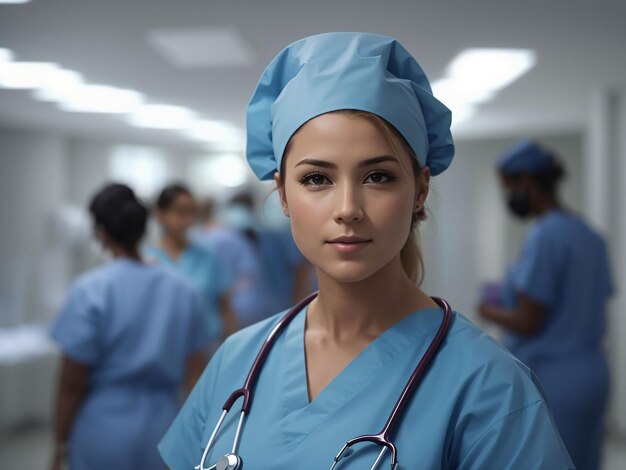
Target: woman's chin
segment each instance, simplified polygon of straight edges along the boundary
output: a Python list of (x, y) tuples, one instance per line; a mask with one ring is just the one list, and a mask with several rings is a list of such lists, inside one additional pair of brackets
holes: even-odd
[(329, 278), (335, 282), (342, 283), (357, 283), (366, 280), (378, 271), (370, 263), (356, 262), (350, 262), (334, 263), (331, 265), (317, 267)]

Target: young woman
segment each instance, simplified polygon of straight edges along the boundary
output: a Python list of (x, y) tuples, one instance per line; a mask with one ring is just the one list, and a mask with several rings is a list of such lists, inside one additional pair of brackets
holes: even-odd
[(127, 186), (113, 184), (105, 187), (91, 200), (90, 211), (95, 223), (97, 238), (113, 256), (113, 261), (83, 275), (75, 282), (68, 299), (53, 327), (52, 336), (60, 345), (63, 355), (59, 384), (53, 469), (59, 470), (67, 457), (71, 469), (81, 470), (151, 468), (164, 467), (155, 447), (158, 441), (173, 419), (179, 406), (178, 394), (183, 383), (190, 391), (206, 363), (206, 347), (210, 335), (200, 294), (185, 278), (165, 268), (143, 264), (137, 247), (144, 233), (148, 212)]
[(151, 246), (146, 249), (146, 254), (150, 260), (155, 260), (179, 270), (193, 282), (202, 292), (212, 333), (212, 342), (216, 347), (224, 338), (238, 329), (236, 318), (230, 307), (228, 292), (231, 282), (228, 267), (222, 266), (217, 256), (209, 250), (188, 240), (189, 231), (196, 221), (197, 211), (196, 202), (190, 190), (182, 184), (171, 184), (161, 191), (156, 204), (156, 217), (162, 229), (162, 235), (157, 246)]
[(596, 470), (600, 468), (604, 419), (609, 389), (609, 370), (601, 345), (606, 327), (606, 304), (613, 290), (605, 242), (580, 217), (564, 208), (558, 197), (558, 186), (565, 171), (552, 153), (527, 140), (516, 145), (503, 154), (498, 165), (501, 180), (508, 194), (508, 206), (515, 215), (522, 218), (534, 218), (538, 220), (529, 233), (519, 258), (508, 271), (499, 305), (484, 304), (479, 308), (482, 316), (506, 329), (505, 346), (539, 376), (558, 428), (578, 470)]
[[(290, 45), (274, 59), (261, 78), (248, 107), (248, 160), (259, 178), (275, 180), (299, 250), (316, 267), (320, 292), (310, 303), (297, 305), (286, 323), (282, 313), (233, 335), (218, 351), (160, 445), (161, 454), (172, 469), (215, 468), (246, 469), (290, 469), (441, 468), (478, 469), (497, 468), (567, 469), (572, 465), (530, 372), (459, 313), (452, 312), (444, 301), (431, 298), (415, 284), (422, 272), (412, 231), (424, 217), (430, 177), (445, 170), (453, 156), (449, 111), (432, 96), (427, 79), (416, 61), (393, 38), (359, 33), (332, 33), (310, 37)], [(272, 339), (257, 365), (232, 413), (224, 415), (221, 406), (230, 410), (232, 390), (242, 388), (257, 354), (270, 334)], [(367, 434), (347, 450), (337, 453), (349, 439)]]

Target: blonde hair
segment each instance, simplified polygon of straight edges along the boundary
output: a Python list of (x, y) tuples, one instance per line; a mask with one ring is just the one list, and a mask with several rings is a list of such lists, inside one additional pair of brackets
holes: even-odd
[[(372, 113), (356, 110), (342, 110), (334, 112), (342, 115), (365, 118), (370, 120), (380, 129), (391, 148), (394, 156), (406, 172), (412, 171), (417, 190), (419, 190), (421, 169), (414, 152), (404, 137), (390, 124), (384, 119)], [(419, 211), (413, 213), (410, 230), (407, 239), (400, 253), (401, 264), (405, 273), (415, 284), (420, 285), (423, 281), (425, 268), (419, 244), (419, 223), (427, 218), (426, 210), (423, 206)], [(285, 181), (285, 168), (284, 163), (292, 141), (299, 131), (296, 131), (291, 137), (285, 149), (279, 172), (281, 181)], [(400, 151), (396, 141), (400, 141), (404, 149), (411, 157), (411, 168), (408, 168), (401, 157)]]

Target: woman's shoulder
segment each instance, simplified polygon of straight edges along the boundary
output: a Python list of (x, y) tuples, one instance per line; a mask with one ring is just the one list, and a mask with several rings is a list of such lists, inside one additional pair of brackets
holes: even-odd
[(469, 371), (491, 367), (502, 369), (503, 376), (519, 375), (530, 376), (530, 370), (497, 341), (461, 313), (455, 311), (453, 321), (449, 330), (445, 349), (447, 354), (451, 354), (457, 356), (459, 360), (459, 366), (463, 366)]
[(73, 284), (73, 291), (105, 292), (118, 285), (132, 285), (138, 288), (145, 284), (151, 286), (159, 285), (160, 286), (169, 285), (183, 295), (187, 290), (195, 291), (194, 287), (186, 277), (171, 267), (157, 263), (143, 263), (124, 259), (112, 261), (84, 273), (77, 277)]
[(223, 359), (221, 360), (232, 361), (247, 360), (252, 361), (261, 347), (268, 335), (279, 322), (282, 317), (289, 311), (285, 310), (244, 328), (238, 331), (227, 338), (221, 346)]
[(450, 374), (451, 383), (458, 391), (461, 398), (466, 402), (483, 403), (482, 399), (487, 396), (500, 397), (493, 404), (500, 412), (502, 416), (533, 404), (543, 403), (545, 401), (540, 383), (530, 369), (510, 353), (506, 348), (460, 313), (455, 312), (454, 319), (441, 353), (443, 361), (453, 365), (446, 371), (441, 369), (438, 373)]
[(438, 389), (445, 385), (450, 424), (454, 430), (450, 442), (451, 458), (455, 468), (573, 468), (555, 426), (545, 400), (541, 385), (532, 372), (492, 338), (461, 314), (456, 313), (445, 347), (440, 351), (447, 367), (438, 366), (437, 373)]

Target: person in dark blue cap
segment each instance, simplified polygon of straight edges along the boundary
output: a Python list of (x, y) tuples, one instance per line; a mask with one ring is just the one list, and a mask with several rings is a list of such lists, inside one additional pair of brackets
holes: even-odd
[(516, 217), (538, 219), (526, 238), (519, 259), (509, 268), (498, 303), (484, 303), (479, 310), (485, 318), (504, 327), (506, 331), (504, 343), (513, 353), (537, 374), (543, 386), (558, 428), (578, 470), (600, 469), (604, 418), (609, 388), (609, 373), (601, 342), (606, 330), (606, 304), (613, 291), (606, 246), (602, 237), (590, 228), (582, 218), (563, 207), (556, 191), (565, 172), (553, 153), (530, 140), (524, 140), (506, 151), (498, 161), (498, 170), (504, 187), (508, 194), (508, 207)]
[[(503, 468), (566, 469), (573, 467), (530, 371), (459, 313), (453, 312), (444, 300), (431, 298), (418, 287), (423, 273), (414, 232), (424, 217), (430, 177), (444, 171), (452, 162), (454, 147), (450, 131), (451, 112), (433, 96), (426, 76), (414, 58), (392, 37), (361, 33), (328, 33), (299, 40), (285, 49), (267, 66), (249, 103), (247, 119), (247, 159), (259, 179), (275, 181), (298, 248), (316, 268), (320, 292), (289, 310), (234, 334), (220, 348), (158, 448), (171, 469), (344, 469), (385, 468), (472, 469)], [(234, 407), (242, 413), (227, 413), (241, 394), (245, 398)], [(356, 440), (350, 448), (342, 447), (351, 438), (371, 434)]]

